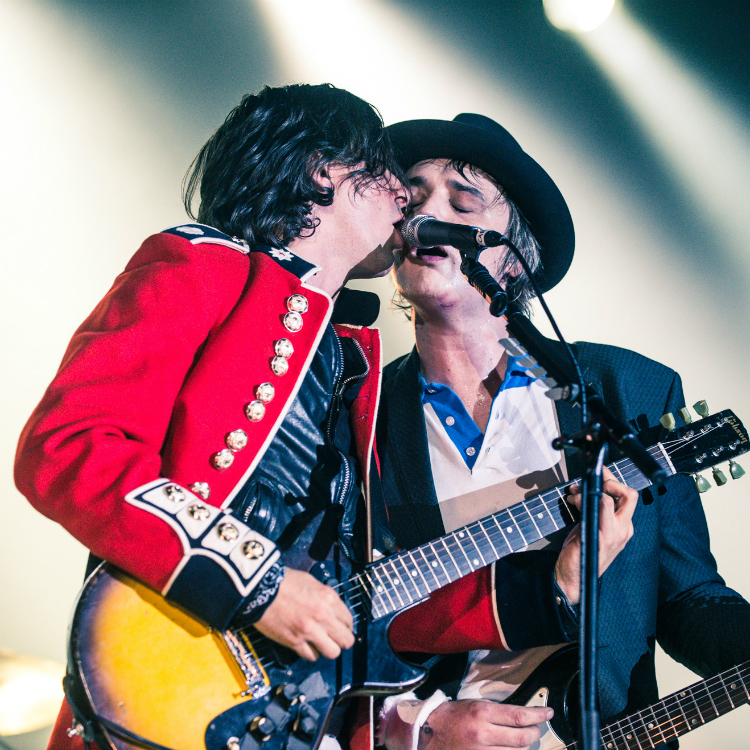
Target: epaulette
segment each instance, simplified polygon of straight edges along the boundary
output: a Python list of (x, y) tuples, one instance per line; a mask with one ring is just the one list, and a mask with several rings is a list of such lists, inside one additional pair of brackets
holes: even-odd
[(249, 254), (249, 246), (245, 240), (230, 236), (214, 228), (207, 225), (196, 223), (187, 223), (166, 229), (161, 233), (172, 234), (187, 239), (193, 244), (201, 244), (206, 243), (223, 245), (237, 250), (244, 254)]
[(220, 244), (237, 250), (245, 254), (252, 252), (258, 252), (266, 255), (303, 281), (319, 271), (319, 267), (307, 261), (288, 250), (258, 244), (250, 247), (244, 239), (232, 237), (210, 226), (197, 223), (187, 223), (163, 230), (163, 233), (171, 234), (187, 239), (193, 244)]

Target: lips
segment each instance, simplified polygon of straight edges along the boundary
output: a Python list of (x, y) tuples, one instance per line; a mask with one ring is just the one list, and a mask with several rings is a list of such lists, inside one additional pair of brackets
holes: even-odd
[(433, 247), (431, 248), (415, 248), (415, 255), (418, 257), (441, 257), (443, 258), (448, 257), (448, 253), (440, 247)]

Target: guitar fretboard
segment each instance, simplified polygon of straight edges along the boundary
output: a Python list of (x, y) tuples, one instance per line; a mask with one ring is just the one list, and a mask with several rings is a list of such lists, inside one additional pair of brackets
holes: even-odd
[[(566, 489), (573, 483), (564, 483), (556, 487), (447, 534), (417, 548), (399, 553), (369, 566), (358, 579), (366, 600), (371, 599), (370, 617), (377, 619), (399, 611), (427, 597), (434, 591), (512, 553), (522, 551), (535, 542), (576, 522), (576, 516), (565, 499)], [(623, 459), (608, 466), (617, 479), (639, 491), (651, 484), (629, 459)], [(670, 475), (675, 473), (661, 444), (650, 447), (649, 452)]]
[[(750, 662), (747, 662), (670, 695), (648, 708), (605, 727), (601, 732), (601, 747), (605, 750), (652, 750), (709, 722), (750, 701)], [(567, 747), (573, 750), (579, 746), (575, 743)]]

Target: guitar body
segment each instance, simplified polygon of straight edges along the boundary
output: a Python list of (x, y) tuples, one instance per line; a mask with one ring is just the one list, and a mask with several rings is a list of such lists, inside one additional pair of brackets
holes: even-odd
[[(384, 695), (410, 690), (424, 679), (425, 672), (398, 659), (387, 641), (387, 631), (393, 617), (372, 621), (355, 615), (355, 645), (335, 660), (320, 658), (313, 663), (298, 658), (295, 653), (270, 641), (251, 626), (233, 635), (214, 631), (127, 574), (105, 562), (89, 577), (79, 597), (71, 627), (70, 658), (94, 714), (101, 719), (111, 749), (130, 750), (156, 745), (173, 750), (274, 750), (310, 750), (316, 748), (333, 716), (338, 720), (344, 699), (361, 694)], [(309, 571), (321, 581), (343, 580), (341, 566), (327, 561), (315, 564)], [(128, 737), (128, 733), (147, 740), (146, 745)]]
[(552, 720), (541, 725), (542, 735), (539, 741), (531, 746), (530, 750), (563, 750), (574, 742), (577, 725), (576, 707), (578, 706), (578, 651), (577, 644), (570, 644), (553, 653), (539, 665), (504, 703), (536, 707), (551, 707), (555, 712)]

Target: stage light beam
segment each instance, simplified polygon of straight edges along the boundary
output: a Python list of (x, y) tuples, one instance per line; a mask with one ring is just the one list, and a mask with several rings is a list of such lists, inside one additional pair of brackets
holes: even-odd
[(548, 20), (556, 27), (564, 31), (579, 32), (588, 32), (602, 25), (609, 16), (614, 6), (614, 0), (543, 0), (544, 7)]

